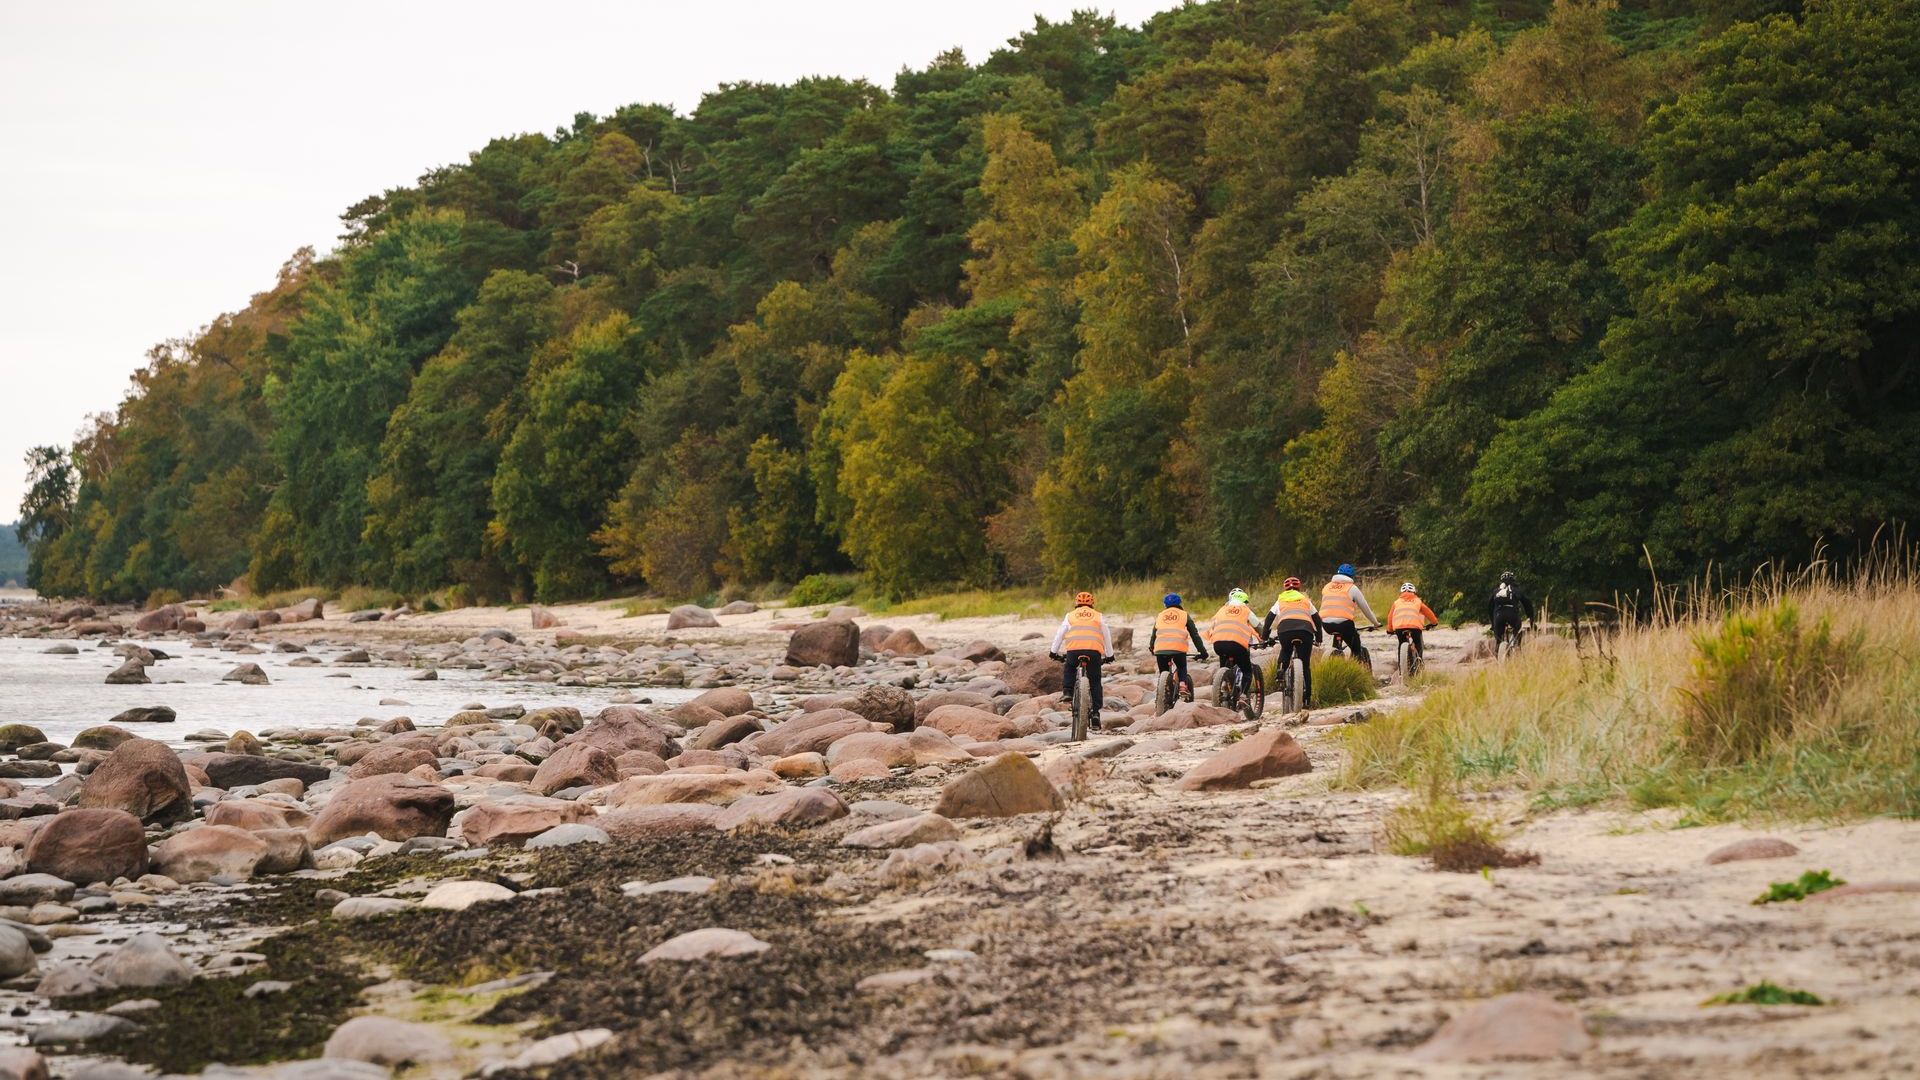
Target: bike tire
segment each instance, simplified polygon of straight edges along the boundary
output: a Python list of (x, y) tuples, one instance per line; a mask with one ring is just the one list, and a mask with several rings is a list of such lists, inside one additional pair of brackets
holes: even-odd
[(1160, 672), (1155, 685), (1155, 700), (1154, 716), (1162, 715), (1172, 707), (1178, 692), (1177, 682), (1171, 669)]
[(1297, 712), (1305, 707), (1304, 694), (1308, 660), (1304, 656), (1289, 662), (1287, 674), (1287, 699), (1284, 703), (1285, 711), (1290, 714)]
[(1396, 675), (1400, 682), (1404, 683), (1411, 679), (1413, 673), (1410, 667), (1412, 660), (1412, 647), (1411, 642), (1401, 637), (1397, 640), (1396, 653)]
[(1241, 703), (1243, 712), (1249, 720), (1257, 721), (1264, 712), (1266, 697), (1263, 670), (1256, 665), (1252, 670), (1252, 677), (1245, 700)]
[(1213, 705), (1225, 707), (1230, 707), (1233, 698), (1231, 673), (1232, 669), (1230, 665), (1223, 663), (1216, 671), (1212, 684), (1213, 694)]
[(1078, 742), (1086, 740), (1092, 709), (1090, 683), (1083, 673), (1076, 676), (1072, 702), (1072, 741)]

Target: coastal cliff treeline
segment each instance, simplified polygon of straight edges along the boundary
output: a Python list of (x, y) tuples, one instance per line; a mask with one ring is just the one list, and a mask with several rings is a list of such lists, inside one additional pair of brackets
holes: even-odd
[(337, 251), (295, 253), (272, 286), (192, 339), (160, 344), (115, 412), (94, 417), (72, 447), (35, 450), (22, 526), (39, 591), (119, 599), (202, 592), (245, 575), (255, 589), (364, 583), (415, 593), (456, 585), (473, 599), (571, 598), (642, 586), (676, 597), (851, 568), (894, 596), (948, 583), (1081, 582), (1165, 572), (1198, 586), (1348, 561), (1409, 560), (1439, 593), (1512, 567), (1545, 587), (1594, 592), (1639, 582), (1649, 562), (1673, 576), (1791, 556), (1915, 515), (1920, 444), (1920, 6), (1903, 0), (1635, 0), (1613, 3), (1220, 0), (1169, 10), (1134, 29), (1093, 14), (1035, 26), (980, 63), (949, 53), (883, 87), (833, 78), (720, 86), (687, 115), (648, 104), (492, 142), (458, 163), (350, 207)]

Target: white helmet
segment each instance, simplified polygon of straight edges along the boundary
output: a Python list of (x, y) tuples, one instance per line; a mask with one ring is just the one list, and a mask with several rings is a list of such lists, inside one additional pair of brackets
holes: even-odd
[(1410, 582), (1404, 582), (1398, 590), (1402, 593), (1417, 593), (1417, 589), (1414, 583)]

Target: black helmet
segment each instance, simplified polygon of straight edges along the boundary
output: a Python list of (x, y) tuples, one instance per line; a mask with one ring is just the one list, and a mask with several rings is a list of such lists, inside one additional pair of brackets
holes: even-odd
[(1516, 575), (1511, 570), (1502, 572), (1500, 576), (1500, 581), (1504, 584), (1513, 584), (1516, 580)]

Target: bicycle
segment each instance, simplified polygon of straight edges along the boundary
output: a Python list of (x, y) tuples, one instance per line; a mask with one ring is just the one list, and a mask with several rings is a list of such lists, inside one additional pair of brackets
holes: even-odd
[(1085, 740), (1091, 723), (1095, 719), (1092, 706), (1091, 683), (1088, 673), (1089, 659), (1083, 655), (1076, 661), (1074, 678), (1070, 696), (1071, 704), (1071, 740), (1077, 742)]
[(1290, 715), (1299, 712), (1303, 703), (1300, 697), (1300, 692), (1305, 683), (1307, 656), (1301, 655), (1288, 660), (1281, 664), (1276, 674), (1283, 714)]
[[(1193, 701), (1193, 689), (1191, 681), (1181, 682), (1177, 679), (1171, 666), (1160, 671), (1156, 679), (1154, 701), (1154, 715), (1161, 715), (1172, 708), (1177, 701), (1188, 702)], [(1203, 658), (1198, 654), (1189, 654), (1188, 659), (1197, 662)]]
[[(1333, 638), (1330, 650), (1330, 656), (1343, 658), (1347, 656), (1345, 639), (1338, 635), (1329, 635)], [(1371, 673), (1372, 665), (1370, 653), (1362, 653), (1357, 660)], [(1359, 632), (1366, 632), (1379, 629), (1378, 625), (1359, 628)]]
[(1396, 630), (1395, 635), (1398, 640), (1396, 655), (1397, 670), (1403, 683), (1417, 675), (1424, 662), (1421, 650), (1415, 647), (1410, 630)]
[(1213, 685), (1215, 704), (1238, 711), (1249, 720), (1256, 720), (1264, 713), (1265, 697), (1264, 675), (1258, 663), (1251, 666), (1250, 685), (1243, 690), (1239, 679), (1232, 677), (1238, 669), (1232, 664), (1222, 664), (1216, 673)]
[(1509, 623), (1503, 633), (1496, 639), (1494, 649), (1494, 656), (1497, 661), (1509, 660), (1520, 647), (1521, 635), (1517, 624)]

